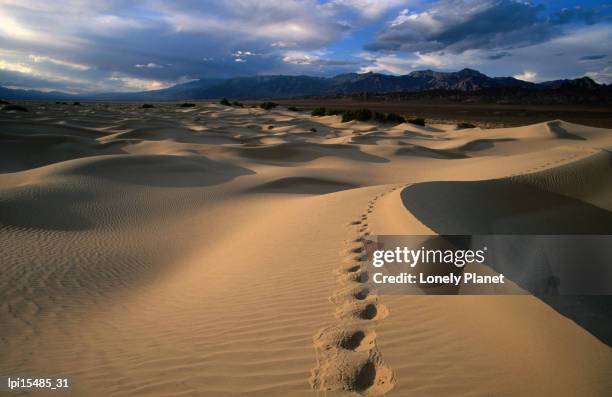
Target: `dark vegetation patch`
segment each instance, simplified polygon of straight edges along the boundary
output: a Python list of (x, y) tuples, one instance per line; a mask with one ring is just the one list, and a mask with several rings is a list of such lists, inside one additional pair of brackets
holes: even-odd
[(341, 115), (345, 112), (344, 110), (336, 109), (326, 109), (325, 114), (327, 116), (337, 115)]
[(378, 122), (383, 123), (395, 123), (397, 124), (406, 122), (405, 118), (395, 113), (390, 113), (374, 112), (367, 108), (362, 108), (345, 110), (341, 109), (327, 109), (324, 107), (317, 107), (312, 110), (311, 115), (316, 117), (338, 115), (342, 116), (342, 122), (346, 122), (354, 120), (361, 121), (368, 121), (373, 119)]
[(25, 107), (20, 105), (10, 104), (6, 104), (8, 105), (4, 105), (2, 108), (3, 111), (13, 111), (28, 112), (28, 109)]
[(270, 110), (278, 106), (278, 104), (274, 102), (264, 102), (260, 104), (260, 107), (265, 110)]
[(463, 129), (475, 128), (477, 127), (473, 124), (464, 122), (461, 122), (457, 124), (457, 128), (458, 130)]
[(342, 113), (342, 122), (346, 122), (354, 120), (361, 121), (367, 121), (371, 119), (373, 115), (371, 110), (364, 108), (353, 110), (348, 110)]
[(321, 116), (325, 116), (326, 113), (326, 109), (323, 107), (317, 107), (312, 110), (311, 115), (314, 116), (320, 117)]
[(416, 118), (408, 120), (407, 121), (407, 122), (412, 124), (421, 126), (425, 126), (426, 123), (424, 118)]

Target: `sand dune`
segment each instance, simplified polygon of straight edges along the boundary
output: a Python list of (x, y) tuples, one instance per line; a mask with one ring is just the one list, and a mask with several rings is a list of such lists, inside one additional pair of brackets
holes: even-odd
[[(533, 296), (378, 296), (366, 287), (361, 240), (368, 234), (503, 233), (610, 233), (612, 228), (611, 131), (556, 121), (517, 128), (456, 130), (454, 126), (383, 125), (355, 122), (341, 123), (339, 116), (314, 117), (302, 112), (227, 107), (203, 103), (189, 109), (169, 103), (142, 110), (138, 104), (85, 104), (81, 107), (28, 103), (29, 113), (0, 113), (0, 250), (3, 256), (0, 277), (0, 374), (62, 375), (71, 377), (76, 396), (306, 396), (391, 395), (395, 396), (552, 395), (605, 396), (611, 389), (612, 354), (604, 327), (610, 324), (609, 301), (584, 303), (544, 301)], [(590, 323), (576, 314), (587, 311), (598, 318)]]

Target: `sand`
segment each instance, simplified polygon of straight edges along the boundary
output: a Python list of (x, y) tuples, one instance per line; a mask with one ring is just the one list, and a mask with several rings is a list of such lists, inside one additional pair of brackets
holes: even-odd
[(607, 395), (612, 388), (612, 352), (608, 344), (551, 305), (531, 296), (376, 296), (361, 285), (367, 276), (360, 267), (360, 240), (366, 234), (477, 233), (507, 231), (550, 233), (612, 232), (612, 130), (576, 125), (557, 120), (518, 128), (457, 130), (451, 125), (384, 125), (356, 122), (341, 123), (338, 116), (313, 117), (303, 112), (226, 107), (202, 102), (190, 109), (167, 103), (143, 110), (138, 104), (87, 104), (77, 107), (29, 102), (30, 113), (0, 112), (0, 375), (68, 376), (76, 396), (347, 396), (351, 395), (428, 396)]

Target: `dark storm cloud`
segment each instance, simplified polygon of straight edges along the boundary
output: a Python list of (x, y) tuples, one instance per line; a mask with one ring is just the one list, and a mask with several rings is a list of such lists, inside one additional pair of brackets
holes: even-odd
[(493, 54), (488, 56), (487, 59), (491, 60), (495, 60), (502, 59), (502, 58), (512, 56), (512, 53), (503, 51), (505, 52), (501, 52)]
[(598, 55), (591, 55), (580, 57), (579, 60), (584, 61), (600, 60), (608, 56), (605, 54), (600, 54)]
[(366, 49), (372, 51), (388, 51), (429, 53), (442, 50), (457, 53), (475, 49), (488, 50), (518, 48), (544, 42), (562, 34), (561, 25), (577, 22), (593, 24), (608, 17), (608, 9), (585, 9), (578, 7), (570, 9), (564, 9), (551, 15), (546, 15), (544, 5), (508, 0), (492, 0), (484, 1), (462, 0), (442, 0), (435, 3), (427, 10), (420, 12), (410, 12), (405, 10), (385, 29), (378, 33), (376, 40), (366, 45)]

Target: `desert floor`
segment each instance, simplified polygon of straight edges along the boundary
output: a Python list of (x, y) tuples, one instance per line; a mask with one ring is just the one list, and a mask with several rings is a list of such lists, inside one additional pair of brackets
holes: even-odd
[(347, 109), (368, 108), (373, 111), (386, 112), (394, 112), (403, 115), (409, 119), (422, 117), (433, 123), (456, 124), (462, 122), (468, 122), (483, 128), (496, 128), (522, 126), (558, 119), (578, 124), (606, 128), (612, 128), (612, 109), (604, 104), (595, 105), (562, 104), (552, 105), (487, 103), (477, 102), (470, 103), (440, 99), (426, 99), (422, 98), (406, 100), (359, 100), (347, 98), (305, 98), (303, 99), (289, 99), (277, 100), (281, 104), (311, 110), (317, 107), (325, 107), (329, 109)]
[[(612, 233), (612, 130), (581, 126), (556, 120), (517, 128), (455, 130), (453, 125), (383, 125), (355, 122), (341, 123), (338, 116), (314, 118), (304, 112), (227, 107), (204, 103), (188, 109), (168, 103), (142, 110), (139, 104), (86, 103), (81, 106), (27, 102), (30, 112), (0, 112), (0, 375), (68, 376), (76, 396), (342, 396), (360, 394), (398, 396), (607, 396), (612, 388), (612, 349), (601, 339), (534, 296), (377, 296), (361, 285), (359, 241), (365, 234), (417, 234), (483, 232)], [(415, 213), (403, 192), (431, 181), (459, 181), (464, 185), (497, 178), (495, 188), (462, 189), (461, 198), (443, 184), (418, 193), (417, 199), (439, 204), (440, 213)], [(527, 187), (517, 198), (515, 186)]]

